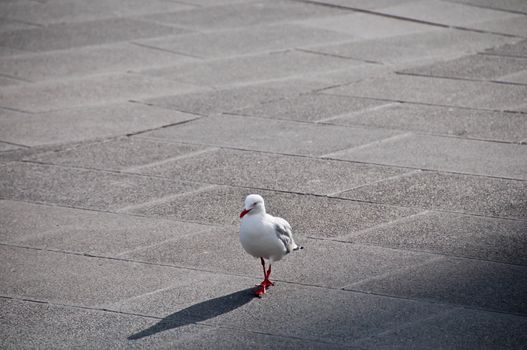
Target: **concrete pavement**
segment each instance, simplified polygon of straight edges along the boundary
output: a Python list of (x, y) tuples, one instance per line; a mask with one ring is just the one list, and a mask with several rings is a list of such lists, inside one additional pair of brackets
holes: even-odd
[[(156, 0), (152, 1), (8, 0), (0, 3), (0, 332), (0, 348), (26, 348), (329, 349), (522, 349), (527, 347), (527, 8), (523, 0), (500, 2), (481, 0), (297, 0)], [(275, 285), (262, 299), (252, 297), (250, 288), (260, 281), (261, 265), (243, 251), (238, 240), (239, 213), (246, 194), (263, 194), (268, 211), (291, 221), (297, 242), (306, 247), (273, 266)]]

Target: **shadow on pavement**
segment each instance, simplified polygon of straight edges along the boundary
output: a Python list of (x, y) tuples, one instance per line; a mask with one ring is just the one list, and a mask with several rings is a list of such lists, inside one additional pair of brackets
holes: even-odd
[(137, 333), (133, 334), (128, 337), (129, 340), (135, 340), (150, 336), (157, 333), (187, 325), (193, 323), (207, 320), (234, 310), (248, 303), (255, 298), (253, 288), (249, 288), (216, 298), (201, 302), (167, 316), (154, 325)]

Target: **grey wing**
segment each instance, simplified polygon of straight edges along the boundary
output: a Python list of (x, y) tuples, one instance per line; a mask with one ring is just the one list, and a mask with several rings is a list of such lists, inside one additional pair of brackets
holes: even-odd
[(275, 229), (277, 237), (282, 241), (286, 249), (287, 253), (288, 253), (297, 248), (292, 236), (292, 230), (290, 224), (285, 220), (281, 218), (275, 218)]

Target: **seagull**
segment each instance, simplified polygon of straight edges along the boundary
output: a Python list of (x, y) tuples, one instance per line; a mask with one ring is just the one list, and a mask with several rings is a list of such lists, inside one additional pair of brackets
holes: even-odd
[[(254, 292), (259, 297), (266, 293), (267, 288), (275, 284), (268, 279), (271, 273), (271, 266), (274, 262), (282, 259), (286, 254), (304, 248), (295, 244), (292, 234), (291, 226), (285, 219), (267, 214), (263, 198), (257, 194), (251, 194), (246, 197), (243, 211), (240, 214), (241, 223), (240, 228), (240, 241), (242, 246), (248, 253), (256, 258), (260, 258), (263, 267), (264, 279)], [(265, 259), (269, 261), (269, 266), (266, 271)]]

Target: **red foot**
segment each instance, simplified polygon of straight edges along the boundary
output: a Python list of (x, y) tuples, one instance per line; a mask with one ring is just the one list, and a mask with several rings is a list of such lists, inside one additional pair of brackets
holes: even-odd
[(257, 287), (254, 292), (256, 296), (260, 297), (267, 292), (266, 291), (266, 290), (264, 286), (260, 285), (258, 286)]
[(274, 286), (274, 283), (268, 279), (265, 279), (265, 280), (261, 282), (260, 286), (265, 287), (263, 288), (267, 288), (271, 286)]

